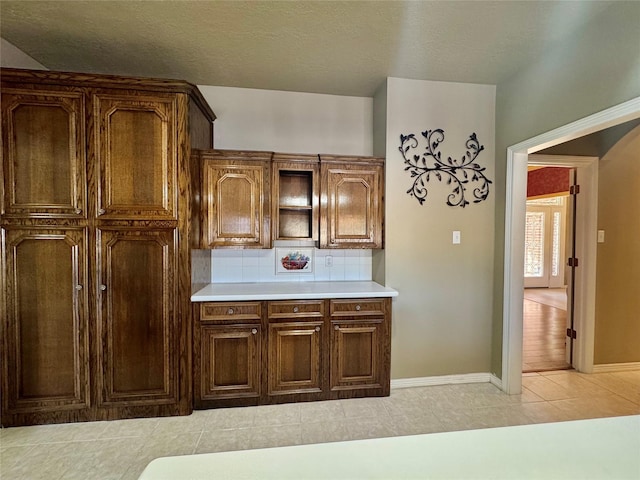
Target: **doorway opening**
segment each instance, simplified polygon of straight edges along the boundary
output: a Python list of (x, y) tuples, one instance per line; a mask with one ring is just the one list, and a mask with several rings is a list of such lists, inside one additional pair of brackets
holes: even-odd
[[(640, 117), (640, 97), (639, 97), (507, 148), (504, 262), (502, 345), (502, 364), (501, 387), (506, 393), (519, 394), (522, 388), (522, 315), (524, 283), (523, 278), (525, 204), (529, 155), (549, 147), (605, 129)], [(578, 247), (584, 254), (580, 282), (575, 287), (577, 291), (575, 307), (582, 314), (577, 316), (580, 328), (584, 327), (582, 335), (578, 337), (574, 366), (578, 371), (593, 372), (593, 355), (595, 312), (595, 233), (597, 229), (595, 214), (588, 214), (597, 210), (597, 196), (587, 196), (588, 203), (585, 207), (587, 214), (577, 226)], [(584, 157), (565, 166), (578, 166), (578, 177), (588, 179), (585, 190), (597, 192), (597, 158)]]
[(565, 260), (572, 256), (574, 245), (573, 240), (574, 196), (570, 195), (575, 174), (574, 169), (562, 166), (530, 164), (527, 169), (527, 192), (524, 240), (523, 346), (522, 359), (522, 372), (527, 373), (572, 368), (572, 337), (566, 335), (571, 327), (571, 309), (568, 310), (567, 283), (571, 283), (574, 272), (565, 267)]
[[(523, 318), (523, 339), (522, 372), (526, 373), (555, 370), (571, 369), (569, 338), (566, 333), (569, 316), (567, 306), (567, 288), (564, 261), (567, 255), (567, 236), (571, 244), (572, 231), (570, 218), (567, 214), (567, 206), (570, 202), (569, 191), (547, 193), (554, 175), (563, 179), (560, 187), (551, 190), (564, 190), (570, 186), (568, 180), (570, 172), (568, 169), (547, 169), (543, 167), (529, 167), (529, 191), (532, 182), (544, 175), (545, 185), (542, 192), (533, 192), (527, 201), (525, 222)], [(536, 176), (531, 176), (532, 170), (536, 170)]]

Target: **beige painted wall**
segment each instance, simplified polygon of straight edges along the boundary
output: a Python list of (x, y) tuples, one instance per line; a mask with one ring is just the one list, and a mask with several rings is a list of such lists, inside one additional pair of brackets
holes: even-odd
[(502, 372), (502, 307), (503, 277), (506, 151), (507, 147), (636, 97), (640, 96), (640, 2), (614, 2), (610, 7), (563, 44), (548, 52), (535, 63), (520, 71), (514, 77), (497, 85), (496, 104), (496, 202), (494, 289), (492, 371)]
[[(386, 169), (384, 283), (400, 292), (393, 304), (392, 349), (391, 374), (393, 379), (482, 372), (490, 372), (491, 344), (494, 195), (493, 190), (486, 201), (463, 208), (446, 205), (447, 195), (452, 192), (449, 186), (433, 181), (428, 183), (429, 194), (423, 205), (406, 193), (413, 181), (399, 152), (400, 134), (414, 133), (420, 140), (422, 130), (442, 128), (446, 138), (440, 147), (443, 158), (450, 156), (459, 159), (465, 152), (465, 142), (474, 131), (485, 148), (476, 161), (486, 168), (489, 179), (494, 178), (494, 126), (495, 86), (479, 85), (388, 78), (386, 85)], [(452, 245), (453, 230), (461, 231), (462, 244)], [(418, 150), (425, 150), (423, 141)], [(376, 114), (385, 109), (373, 109)], [(381, 280), (376, 273), (374, 279)]]
[(605, 231), (605, 243), (598, 243), (597, 258), (595, 343), (594, 364), (640, 362), (640, 154), (640, 127), (636, 127), (616, 144), (599, 162), (598, 229)]

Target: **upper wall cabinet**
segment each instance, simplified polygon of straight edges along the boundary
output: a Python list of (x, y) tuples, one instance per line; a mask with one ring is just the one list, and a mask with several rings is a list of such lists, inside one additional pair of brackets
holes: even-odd
[(198, 152), (202, 166), (203, 215), (202, 248), (236, 247), (271, 248), (270, 221), (271, 190), (270, 185), (270, 166), (272, 154), (268, 152), (248, 152), (225, 150)]
[(220, 150), (208, 150), (195, 153), (202, 170), (202, 248), (235, 247), (271, 248), (272, 240), (312, 240), (321, 248), (383, 248), (384, 159), (376, 157), (328, 156)]
[(383, 248), (383, 225), (384, 159), (369, 157), (320, 156), (321, 174), (320, 233), (320, 248)]
[(274, 240), (313, 240), (318, 241), (319, 235), (319, 160), (317, 155), (297, 155), (276, 153), (273, 157), (272, 170), (273, 174), (272, 189), (273, 208), (272, 213), (272, 228)]

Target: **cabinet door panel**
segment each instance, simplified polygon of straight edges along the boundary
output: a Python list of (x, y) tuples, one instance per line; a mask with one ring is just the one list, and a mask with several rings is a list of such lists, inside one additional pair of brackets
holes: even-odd
[(134, 217), (155, 218), (175, 217), (176, 157), (175, 134), (176, 103), (173, 96), (139, 97), (98, 94), (93, 97), (94, 113), (99, 125), (97, 155), (100, 179), (100, 191), (98, 197), (98, 215), (105, 219)]
[(333, 165), (322, 165), (323, 194), (325, 199), (321, 203), (321, 246), (331, 248), (382, 248), (382, 168), (373, 166), (367, 168)]
[(332, 322), (333, 328), (331, 365), (331, 390), (342, 390), (368, 388), (381, 388), (382, 351), (381, 346), (382, 336), (381, 327), (384, 321), (383, 319), (372, 319), (365, 322)]
[(261, 362), (260, 358), (261, 332), (260, 324), (254, 325), (222, 326), (200, 326), (201, 351), (200, 355), (201, 363), (200, 400), (210, 400), (223, 398), (260, 397), (260, 374)]
[(205, 185), (204, 190), (207, 194), (207, 220), (206, 242), (208, 247), (240, 245), (249, 246), (259, 246), (268, 245), (269, 241), (263, 229), (266, 213), (264, 206), (263, 192), (265, 176), (264, 166), (260, 165), (251, 166), (247, 165), (227, 166), (217, 164), (213, 162), (206, 162), (205, 167)]
[(175, 232), (171, 230), (116, 231), (98, 230), (99, 256), (100, 270), (98, 292), (101, 302), (98, 337), (103, 339), (100, 352), (101, 374), (100, 383), (102, 404), (120, 404), (173, 403), (177, 394), (176, 355), (177, 349), (174, 305), (175, 295)]
[(8, 389), (6, 398), (10, 411), (36, 411), (42, 409), (88, 408), (88, 360), (86, 262), (86, 236), (84, 230), (25, 230), (5, 230), (6, 240), (5, 259), (7, 267), (7, 316), (4, 366)]
[(269, 325), (268, 349), (269, 353), (269, 395), (303, 393), (313, 393), (322, 391), (322, 344), (321, 340), (322, 330), (322, 322), (297, 322), (284, 324), (273, 323)]
[(40, 92), (36, 94), (10, 89), (2, 91), (2, 123), (4, 151), (5, 191), (5, 213), (10, 214), (69, 215), (73, 216), (84, 215), (86, 201), (85, 178), (84, 100), (82, 93), (66, 92)]

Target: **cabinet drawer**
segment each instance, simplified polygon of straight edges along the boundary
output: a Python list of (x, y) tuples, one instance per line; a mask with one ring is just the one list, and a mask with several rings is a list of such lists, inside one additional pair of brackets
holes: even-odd
[(323, 317), (325, 310), (325, 302), (322, 300), (310, 300), (308, 301), (271, 301), (268, 305), (268, 317), (271, 319), (279, 318), (316, 317)]
[(213, 303), (203, 303), (201, 306), (201, 313), (200, 317), (201, 321), (224, 320), (260, 320), (262, 311), (261, 302), (217, 302)]
[(385, 309), (385, 298), (369, 298), (365, 299), (332, 300), (330, 300), (330, 314), (332, 317), (347, 316), (384, 315)]

